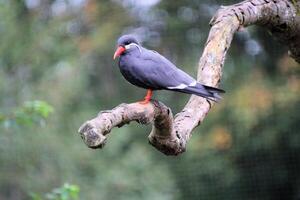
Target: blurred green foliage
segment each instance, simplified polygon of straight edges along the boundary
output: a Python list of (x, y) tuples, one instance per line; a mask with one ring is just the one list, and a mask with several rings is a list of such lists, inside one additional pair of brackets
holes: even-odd
[[(51, 200), (77, 200), (78, 198), (79, 192), (80, 190), (78, 186), (76, 185), (71, 185), (67, 183), (65, 183), (62, 187), (53, 189), (51, 192), (46, 194), (45, 197), (46, 199)], [(32, 197), (32, 200), (43, 200), (43, 196), (42, 198), (40, 195), (33, 193), (29, 195)]]
[(49, 114), (53, 112), (53, 107), (51, 106), (47, 103), (43, 101), (40, 101), (36, 100), (34, 101), (28, 101), (24, 103), (25, 104), (20, 107), (15, 109), (15, 110), (8, 114), (0, 114), (0, 123), (3, 123), (5, 128), (10, 128), (14, 126), (32, 126), (33, 124), (44, 125), (45, 125), (45, 120), (49, 115)]
[[(163, 1), (153, 0), (146, 1), (128, 0), (53, 0), (49, 1), (27, 0), (0, 0), (0, 122), (0, 199), (10, 200), (33, 199), (27, 192), (32, 190), (37, 194), (45, 194), (53, 188), (66, 182), (72, 183), (80, 188), (80, 195), (75, 187), (72, 193), (67, 185), (51, 193), (54, 198), (63, 198), (63, 194), (78, 196), (78, 199), (210, 199), (255, 199), (260, 200), (295, 199), (299, 196), (300, 180), (299, 132), (300, 108), (300, 66), (287, 56), (287, 49), (272, 38), (263, 28), (251, 27), (236, 34), (225, 63), (221, 86), (227, 92), (220, 104), (215, 105), (202, 125), (194, 131), (186, 152), (178, 157), (166, 157), (147, 144), (146, 134), (150, 132), (150, 127), (140, 126), (133, 123), (120, 129), (114, 129), (108, 140), (108, 144), (101, 150), (91, 150), (86, 147), (77, 133), (77, 129), (84, 121), (93, 117), (101, 110), (109, 109), (123, 102), (133, 102), (143, 97), (145, 91), (128, 84), (121, 76), (116, 62), (112, 60), (116, 40), (121, 34), (130, 32), (138, 35), (145, 46), (160, 52), (190, 74), (196, 74), (198, 60), (206, 40), (209, 28), (208, 22), (219, 6), (239, 2), (224, 0), (212, 1), (202, 0)], [(168, 105), (176, 112), (182, 108), (189, 96), (165, 91), (157, 91), (154, 96)], [(45, 101), (31, 101), (35, 99), (42, 99)]]

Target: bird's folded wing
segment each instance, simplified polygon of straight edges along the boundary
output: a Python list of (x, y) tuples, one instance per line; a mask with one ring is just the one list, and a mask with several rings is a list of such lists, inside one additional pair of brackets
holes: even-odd
[(156, 89), (182, 89), (188, 86), (196, 85), (196, 81), (190, 76), (186, 73), (178, 68), (168, 60), (156, 52), (145, 50), (143, 53), (143, 57), (136, 58), (135, 63), (136, 66), (134, 72), (136, 77), (137, 77), (147, 85)]

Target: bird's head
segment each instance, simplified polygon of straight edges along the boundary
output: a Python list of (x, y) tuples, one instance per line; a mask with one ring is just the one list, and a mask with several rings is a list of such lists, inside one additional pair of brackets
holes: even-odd
[(120, 37), (117, 42), (117, 47), (118, 45), (117, 49), (114, 54), (113, 59), (114, 59), (121, 55), (130, 49), (135, 46), (139, 47), (139, 43), (136, 38), (132, 35), (124, 35)]

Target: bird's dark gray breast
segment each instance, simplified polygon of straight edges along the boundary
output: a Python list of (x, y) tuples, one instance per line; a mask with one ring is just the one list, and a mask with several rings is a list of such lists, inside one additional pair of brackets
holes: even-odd
[(139, 55), (136, 55), (137, 52), (130, 52), (123, 55), (121, 56), (119, 62), (119, 68), (121, 73), (126, 80), (132, 84), (146, 89), (155, 89), (150, 85), (146, 83), (145, 82), (145, 81), (141, 79), (140, 75), (138, 73), (141, 69), (139, 68), (143, 67), (141, 62), (139, 58)]

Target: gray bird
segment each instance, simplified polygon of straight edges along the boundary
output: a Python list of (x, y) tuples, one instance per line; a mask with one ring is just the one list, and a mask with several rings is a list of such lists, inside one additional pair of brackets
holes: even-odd
[(149, 50), (141, 46), (135, 37), (131, 35), (123, 35), (118, 39), (117, 44), (118, 47), (113, 56), (114, 59), (120, 56), (119, 63), (119, 68), (121, 73), (128, 82), (142, 88), (147, 89), (147, 94), (141, 104), (147, 104), (151, 99), (153, 90), (168, 90), (190, 94), (192, 94), (203, 97), (210, 100), (217, 101), (221, 99), (220, 93), (224, 93), (225, 91), (220, 89), (204, 85), (198, 82), (189, 75), (177, 67), (167, 59), (155, 51)]

